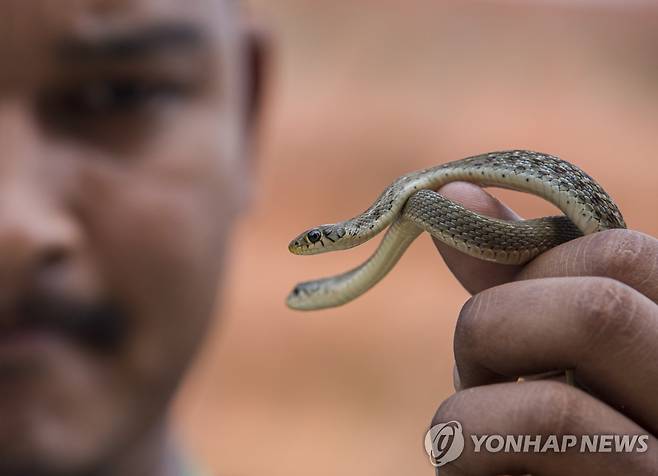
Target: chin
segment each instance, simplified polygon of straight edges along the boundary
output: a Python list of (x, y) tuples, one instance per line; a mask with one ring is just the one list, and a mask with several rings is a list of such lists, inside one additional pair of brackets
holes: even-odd
[(0, 405), (0, 476), (79, 476), (93, 474), (91, 470), (101, 458), (96, 449), (103, 447), (99, 432), (91, 435), (87, 428), (82, 428), (73, 421), (67, 421), (65, 417), (56, 414), (56, 411), (48, 412), (48, 402), (35, 402), (31, 398), (21, 404)]
[(88, 453), (81, 452), (74, 442), (61, 442), (49, 441), (37, 428), (32, 432), (28, 429), (23, 429), (22, 433), (16, 436), (11, 443), (6, 443), (0, 446), (0, 476), (80, 476), (93, 474), (91, 461), (97, 460)]
[(12, 379), (0, 373), (0, 476), (80, 476), (94, 474), (99, 462), (107, 459), (103, 453), (111, 446), (114, 425), (109, 406), (103, 404), (103, 395), (96, 394), (93, 387), (81, 388), (75, 384), (76, 376), (64, 371), (53, 358), (52, 365), (37, 366), (20, 378)]

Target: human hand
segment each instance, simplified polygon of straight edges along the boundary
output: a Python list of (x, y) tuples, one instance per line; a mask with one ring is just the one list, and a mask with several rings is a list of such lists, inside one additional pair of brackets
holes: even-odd
[[(583, 237), (548, 251), (524, 266), (505, 266), (477, 260), (437, 242), (437, 247), (450, 269), (473, 296), (462, 309), (457, 324), (454, 341), (456, 394), (442, 403), (432, 424), (457, 420), (463, 425), (466, 447), (459, 459), (439, 469), (442, 475), (496, 475), (500, 474), (565, 475), (639, 475), (658, 474), (658, 372), (658, 239), (631, 230), (611, 230)], [(579, 445), (563, 452), (525, 453), (475, 451), (470, 435), (516, 435), (572, 435), (648, 435), (646, 452), (613, 452), (601, 453), (579, 452)], [(443, 195), (481, 213), (505, 219), (519, 219), (516, 214), (474, 184), (452, 183), (439, 190)], [(550, 379), (516, 382), (517, 378), (573, 368), (578, 388)]]

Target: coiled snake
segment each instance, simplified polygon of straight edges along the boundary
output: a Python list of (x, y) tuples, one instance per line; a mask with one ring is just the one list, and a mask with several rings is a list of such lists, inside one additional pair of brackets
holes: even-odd
[[(575, 166), (554, 156), (525, 150), (514, 150), (483, 154), (407, 174), (395, 180), (365, 212), (349, 220), (334, 224), (320, 225), (302, 233), (290, 243), (289, 249), (293, 254), (307, 255), (351, 248), (368, 240), (390, 225), (384, 238), (374, 254), (364, 263), (354, 269), (339, 275), (298, 284), (288, 296), (287, 303), (292, 309), (311, 310), (343, 305), (361, 295), (386, 275), (411, 243), (424, 230), (444, 243), (477, 258), (504, 264), (524, 264), (548, 249), (580, 236), (609, 229), (627, 227), (620, 212), (610, 197), (591, 177)], [(432, 191), (451, 181), (467, 181), (483, 186), (495, 186), (535, 194), (556, 205), (566, 215), (513, 222), (490, 218), (468, 210)]]

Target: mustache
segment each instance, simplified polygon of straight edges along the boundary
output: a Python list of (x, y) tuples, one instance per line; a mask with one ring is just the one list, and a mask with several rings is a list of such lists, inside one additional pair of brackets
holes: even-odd
[(18, 298), (15, 310), (15, 328), (29, 327), (46, 329), (63, 334), (75, 340), (94, 351), (105, 352), (110, 352), (117, 349), (121, 344), (128, 329), (128, 321), (127, 313), (116, 301), (109, 299), (82, 299), (41, 290), (34, 290)]

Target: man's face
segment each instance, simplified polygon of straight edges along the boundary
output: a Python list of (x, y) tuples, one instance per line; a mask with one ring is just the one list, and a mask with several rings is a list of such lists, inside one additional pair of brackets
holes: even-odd
[(38, 474), (47, 470), (69, 474), (86, 470), (127, 450), (160, 419), (180, 377), (199, 345), (213, 308), (227, 234), (240, 201), (244, 172), (241, 159), (244, 116), (239, 33), (222, 0), (1, 0), (0, 5), (0, 474)]

